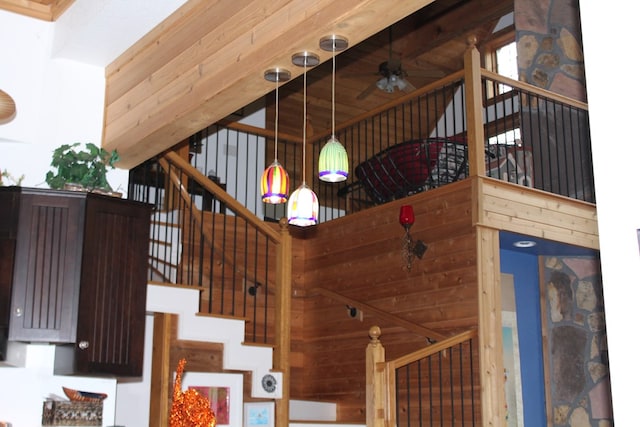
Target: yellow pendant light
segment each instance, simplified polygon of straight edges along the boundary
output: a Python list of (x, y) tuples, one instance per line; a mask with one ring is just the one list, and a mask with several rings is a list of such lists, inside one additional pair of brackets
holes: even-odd
[(303, 136), (302, 140), (303, 146), (302, 184), (292, 193), (288, 201), (287, 216), (289, 224), (303, 227), (317, 224), (318, 220), (319, 203), (316, 195), (311, 188), (306, 185), (306, 133), (307, 111), (306, 89), (307, 87), (307, 66), (316, 66), (319, 62), (319, 58), (316, 54), (309, 52), (302, 52), (293, 55), (292, 60), (295, 65), (304, 66), (303, 79)]
[(289, 178), (287, 173), (283, 166), (278, 162), (278, 133), (279, 95), (278, 90), (280, 81), (289, 81), (291, 75), (288, 70), (277, 68), (266, 70), (264, 74), (265, 79), (276, 83), (275, 98), (274, 150), (274, 160), (271, 165), (264, 170), (261, 180), (261, 193), (263, 202), (271, 204), (279, 204), (287, 202), (289, 190)]
[(347, 179), (349, 171), (349, 165), (348, 156), (346, 150), (335, 135), (335, 98), (336, 52), (344, 50), (348, 47), (348, 43), (347, 39), (341, 36), (332, 35), (324, 37), (320, 41), (320, 47), (324, 50), (333, 52), (332, 87), (332, 134), (330, 138), (321, 150), (319, 158), (319, 179), (328, 182), (341, 182)]

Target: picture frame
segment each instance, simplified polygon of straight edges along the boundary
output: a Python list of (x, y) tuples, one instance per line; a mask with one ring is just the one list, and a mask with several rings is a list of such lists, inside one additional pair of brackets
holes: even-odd
[(217, 373), (195, 372), (188, 371), (183, 374), (182, 383), (183, 390), (191, 389), (196, 389), (200, 394), (209, 399), (217, 421), (217, 427), (234, 427), (242, 425), (243, 391), (243, 378), (242, 374), (227, 374)]
[(274, 424), (275, 413), (274, 402), (248, 402), (244, 404), (244, 427), (274, 427), (275, 423)]

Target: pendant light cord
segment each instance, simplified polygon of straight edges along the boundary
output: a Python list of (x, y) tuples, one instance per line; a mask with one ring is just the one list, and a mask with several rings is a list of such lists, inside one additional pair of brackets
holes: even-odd
[(280, 78), (277, 74), (276, 81), (276, 89), (275, 94), (276, 98), (275, 103), (275, 124), (274, 128), (275, 132), (274, 142), (275, 146), (274, 160), (277, 161), (278, 157), (278, 126), (279, 104), (279, 90), (278, 92)]
[(306, 135), (307, 113), (307, 103), (306, 99), (307, 95), (307, 86), (306, 82), (307, 78), (307, 58), (304, 59), (303, 84), (303, 170), (302, 183), (306, 185)]
[(336, 42), (334, 39), (332, 48), (333, 52), (333, 58), (332, 63), (333, 61), (332, 80), (332, 136), (335, 140), (335, 81), (336, 65), (335, 52), (336, 46)]

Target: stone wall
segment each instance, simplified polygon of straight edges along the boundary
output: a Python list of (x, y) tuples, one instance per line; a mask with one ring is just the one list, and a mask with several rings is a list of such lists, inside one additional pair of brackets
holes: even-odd
[(601, 275), (599, 268), (599, 259), (592, 257), (545, 257), (544, 262), (544, 280), (542, 288), (545, 305), (543, 309), (543, 336), (546, 337), (545, 373), (551, 388), (547, 390), (547, 405), (553, 426), (585, 427), (583, 426), (604, 427), (612, 426), (613, 422), (603, 297)]
[(519, 74), (521, 80), (533, 85), (567, 96), (586, 103), (586, 87), (578, 0), (514, 0), (514, 8)]

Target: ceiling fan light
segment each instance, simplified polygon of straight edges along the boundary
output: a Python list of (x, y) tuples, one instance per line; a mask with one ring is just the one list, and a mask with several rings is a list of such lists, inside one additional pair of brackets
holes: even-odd
[(405, 90), (407, 86), (407, 82), (402, 78), (398, 78), (396, 82), (396, 84), (399, 90)]
[(382, 77), (384, 78), (379, 79), (376, 84), (377, 88), (381, 90), (386, 90), (388, 84), (388, 80), (386, 77)]
[(319, 160), (319, 179), (326, 182), (341, 182), (347, 179), (349, 170), (348, 161), (348, 156), (345, 148), (333, 134), (332, 136), (323, 147), (320, 153)]
[(318, 219), (319, 203), (316, 194), (303, 182), (290, 196), (287, 207), (287, 216), (289, 224), (304, 227), (318, 224)]
[(271, 204), (277, 204), (286, 203), (287, 201), (289, 189), (289, 178), (287, 173), (283, 166), (275, 159), (274, 162), (263, 172), (261, 180), (262, 201)]

